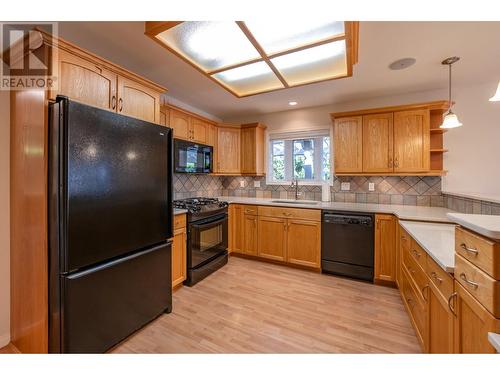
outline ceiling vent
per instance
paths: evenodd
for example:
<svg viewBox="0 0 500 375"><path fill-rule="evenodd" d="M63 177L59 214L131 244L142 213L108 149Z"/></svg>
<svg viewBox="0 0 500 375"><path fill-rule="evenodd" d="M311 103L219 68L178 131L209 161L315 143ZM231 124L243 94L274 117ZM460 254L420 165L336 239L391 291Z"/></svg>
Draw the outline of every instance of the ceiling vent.
<svg viewBox="0 0 500 375"><path fill-rule="evenodd" d="M416 63L416 59L414 58L403 58L398 60L397 60L392 63L389 65L389 69L394 70L402 70L408 68Z"/></svg>

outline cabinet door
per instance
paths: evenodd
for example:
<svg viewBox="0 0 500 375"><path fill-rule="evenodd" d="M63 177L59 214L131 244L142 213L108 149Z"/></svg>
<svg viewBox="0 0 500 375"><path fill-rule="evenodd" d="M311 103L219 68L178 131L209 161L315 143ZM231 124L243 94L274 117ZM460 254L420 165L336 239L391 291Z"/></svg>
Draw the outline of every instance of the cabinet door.
<svg viewBox="0 0 500 375"><path fill-rule="evenodd" d="M334 128L335 172L339 173L362 172L362 116L357 117L341 118L335 119Z"/></svg>
<svg viewBox="0 0 500 375"><path fill-rule="evenodd" d="M455 353L494 353L496 352L489 342L487 336L488 332L493 332L500 333L500 320L495 319L479 302L456 281L454 283L456 295L455 309L456 313L454 328L454 347Z"/></svg>
<svg viewBox="0 0 500 375"><path fill-rule="evenodd" d="M263 217L259 216L258 221L258 255L261 257L281 261L285 261L286 257L286 227L287 223L285 218Z"/></svg>
<svg viewBox="0 0 500 375"><path fill-rule="evenodd" d="M218 146L217 169L218 173L236 174L240 174L240 129L238 128L219 127L217 136L218 140Z"/></svg>
<svg viewBox="0 0 500 375"><path fill-rule="evenodd" d="M429 353L452 354L453 352L453 336L454 316L448 305L448 302L431 282L429 284L427 296L429 315L429 324L428 347Z"/></svg>
<svg viewBox="0 0 500 375"><path fill-rule="evenodd" d="M287 262L295 264L317 268L321 267L320 266L321 230L321 223L306 220L288 219L287 226Z"/></svg>
<svg viewBox="0 0 500 375"><path fill-rule="evenodd" d="M172 287L181 284L186 278L187 267L186 262L186 228L181 228L174 231L174 234L172 248Z"/></svg>
<svg viewBox="0 0 500 375"><path fill-rule="evenodd" d="M258 220L256 215L244 214L243 225L243 253L251 255L258 255Z"/></svg>
<svg viewBox="0 0 500 375"><path fill-rule="evenodd" d="M241 205L231 204L229 212L229 250L238 253L243 253L243 243L244 233L243 229L244 207Z"/></svg>
<svg viewBox="0 0 500 375"><path fill-rule="evenodd" d="M170 126L173 130L173 138L189 139L190 129L190 116L182 112L172 109L170 111Z"/></svg>
<svg viewBox="0 0 500 375"><path fill-rule="evenodd" d="M63 50L58 50L59 87L57 91L51 91L51 98L54 99L57 94L69 96L69 98L89 105L114 111L116 110L117 102L116 92L117 88L117 75L87 60L74 55Z"/></svg>
<svg viewBox="0 0 500 375"><path fill-rule="evenodd" d="M362 146L363 162L362 160L363 172L393 172L393 113L386 113L384 114L376 114L363 116L363 124L362 135L363 139Z"/></svg>
<svg viewBox="0 0 500 375"><path fill-rule="evenodd" d="M396 218L392 215L376 215L375 246L375 279L391 282L396 281Z"/></svg>
<svg viewBox="0 0 500 375"><path fill-rule="evenodd" d="M394 172L424 172L430 170L430 117L429 110L416 110L412 111L403 111L394 113Z"/></svg>
<svg viewBox="0 0 500 375"><path fill-rule="evenodd" d="M256 128L245 128L241 130L241 173L252 174L256 174Z"/></svg>
<svg viewBox="0 0 500 375"><path fill-rule="evenodd" d="M199 142L197 143L207 144L209 139L209 128L210 124L194 117L190 117L190 137L193 142Z"/></svg>
<svg viewBox="0 0 500 375"><path fill-rule="evenodd" d="M160 119L160 95L159 93L125 77L119 76L118 79L118 112L122 114L140 119L146 121L159 123Z"/></svg>

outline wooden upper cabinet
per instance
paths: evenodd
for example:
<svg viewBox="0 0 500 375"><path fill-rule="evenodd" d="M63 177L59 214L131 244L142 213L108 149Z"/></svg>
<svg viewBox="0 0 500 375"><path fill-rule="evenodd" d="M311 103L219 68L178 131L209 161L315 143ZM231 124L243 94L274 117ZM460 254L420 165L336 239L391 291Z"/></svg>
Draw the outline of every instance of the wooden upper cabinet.
<svg viewBox="0 0 500 375"><path fill-rule="evenodd" d="M299 265L317 268L320 268L321 248L321 222L309 221L310 220L288 219L287 224L287 262Z"/></svg>
<svg viewBox="0 0 500 375"><path fill-rule="evenodd" d="M119 113L140 119L146 121L160 123L160 94L156 91L148 88L133 80L120 76L118 78L118 99L117 108Z"/></svg>
<svg viewBox="0 0 500 375"><path fill-rule="evenodd" d="M334 128L335 173L350 172L362 172L363 168L362 139L362 133L363 129L362 116L358 116L354 117L348 117L335 119Z"/></svg>
<svg viewBox="0 0 500 375"><path fill-rule="evenodd" d="M402 111L394 113L394 172L424 172L430 170L430 114L428 109L423 109L419 110Z"/></svg>
<svg viewBox="0 0 500 375"><path fill-rule="evenodd" d="M190 116L183 112L171 108L170 113L170 120L169 125L173 130L173 137L178 138L185 139L189 139L190 127Z"/></svg>
<svg viewBox="0 0 500 375"><path fill-rule="evenodd" d="M209 136L210 124L202 120L195 117L190 117L189 139L198 143L207 144L209 140Z"/></svg>
<svg viewBox="0 0 500 375"><path fill-rule="evenodd" d="M265 125L258 123L251 124L246 124L242 125L241 134L241 174L261 175L265 175L265 162L264 158L265 150L264 152L265 144Z"/></svg>
<svg viewBox="0 0 500 375"><path fill-rule="evenodd" d="M365 115L362 120L363 124L362 135L363 139L362 144L362 152L363 158L362 165L363 172L393 172L393 113L383 113L381 114Z"/></svg>
<svg viewBox="0 0 500 375"><path fill-rule="evenodd" d="M240 174L240 141L241 129L239 128L226 126L218 127L217 140L217 173L226 174Z"/></svg>
<svg viewBox="0 0 500 375"><path fill-rule="evenodd" d="M170 122L170 110L168 107L164 106L160 106L160 119L159 124L168 127Z"/></svg>
<svg viewBox="0 0 500 375"><path fill-rule="evenodd" d="M64 50L58 50L58 63L59 85L57 91L51 91L51 99L55 99L58 94L67 96L71 99L93 106L110 110L115 111L117 103L117 75L114 73L96 64L89 60L79 57Z"/></svg>
<svg viewBox="0 0 500 375"><path fill-rule="evenodd" d="M375 222L375 259L374 265L375 279L390 282L396 282L396 276L396 218L392 215L381 215L377 214Z"/></svg>

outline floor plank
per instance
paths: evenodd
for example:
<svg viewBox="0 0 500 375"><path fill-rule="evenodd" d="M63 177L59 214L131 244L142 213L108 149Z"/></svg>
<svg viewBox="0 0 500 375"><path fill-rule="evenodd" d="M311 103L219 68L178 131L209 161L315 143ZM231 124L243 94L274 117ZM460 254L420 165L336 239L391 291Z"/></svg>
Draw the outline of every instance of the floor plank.
<svg viewBox="0 0 500 375"><path fill-rule="evenodd" d="M173 295L173 313L162 316L113 349L112 353L420 353L420 347L397 290L390 288L253 260L231 257L227 265L193 287L182 287Z"/></svg>

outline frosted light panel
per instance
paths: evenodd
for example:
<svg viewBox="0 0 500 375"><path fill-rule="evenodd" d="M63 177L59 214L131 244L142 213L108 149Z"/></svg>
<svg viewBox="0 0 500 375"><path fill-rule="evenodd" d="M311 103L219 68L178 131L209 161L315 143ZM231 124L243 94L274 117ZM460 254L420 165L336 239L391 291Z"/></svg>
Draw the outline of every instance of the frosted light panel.
<svg viewBox="0 0 500 375"><path fill-rule="evenodd" d="M345 40L334 42L292 53L271 59L271 61L283 76L289 85L295 85L344 76L347 74L347 65Z"/></svg>
<svg viewBox="0 0 500 375"><path fill-rule="evenodd" d="M284 86L265 62L258 62L255 63L232 69L215 74L212 77L216 79L231 90L240 95L247 95L255 93L274 89L283 88Z"/></svg>
<svg viewBox="0 0 500 375"><path fill-rule="evenodd" d="M301 22L287 20L275 21L255 21L245 22L246 25L267 54L271 54L288 50L294 48L303 46L323 40L337 36L344 35L344 22L340 21L319 22L317 21L299 21Z"/></svg>
<svg viewBox="0 0 500 375"><path fill-rule="evenodd" d="M219 21L215 22L199 21L187 21L161 33L157 37L177 52L206 71L209 71L260 58L260 55L235 22L231 21Z"/></svg>

